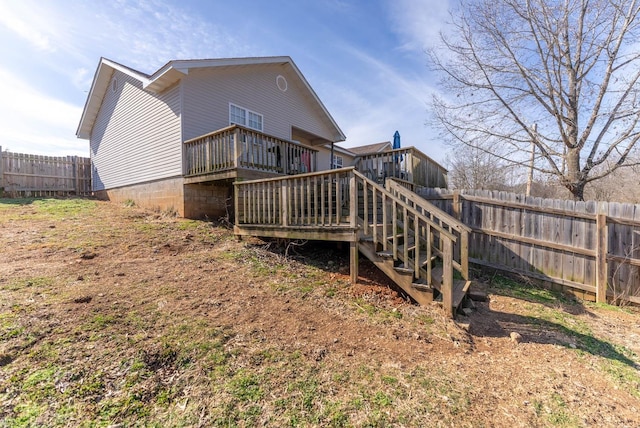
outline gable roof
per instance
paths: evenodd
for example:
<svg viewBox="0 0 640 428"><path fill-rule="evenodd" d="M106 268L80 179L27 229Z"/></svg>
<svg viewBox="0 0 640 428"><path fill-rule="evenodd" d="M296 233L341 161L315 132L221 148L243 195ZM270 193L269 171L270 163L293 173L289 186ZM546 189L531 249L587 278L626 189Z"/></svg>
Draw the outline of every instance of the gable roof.
<svg viewBox="0 0 640 428"><path fill-rule="evenodd" d="M377 153L393 149L392 148L392 144L388 141L379 143L360 146L348 148L348 150L357 155L361 155L373 153Z"/></svg>
<svg viewBox="0 0 640 428"><path fill-rule="evenodd" d="M117 70L132 77L141 82L143 89L153 93L159 93L168 88L189 73L189 69L200 68L234 66L247 66L263 64L274 64L289 65L300 79L304 86L336 131L336 141L344 141L346 137L326 108L293 61L289 56L278 56L276 57L260 57L213 59L179 60L171 60L151 75L138 71L103 57L100 60L83 111L76 133L78 138L89 139L99 111L114 71Z"/></svg>

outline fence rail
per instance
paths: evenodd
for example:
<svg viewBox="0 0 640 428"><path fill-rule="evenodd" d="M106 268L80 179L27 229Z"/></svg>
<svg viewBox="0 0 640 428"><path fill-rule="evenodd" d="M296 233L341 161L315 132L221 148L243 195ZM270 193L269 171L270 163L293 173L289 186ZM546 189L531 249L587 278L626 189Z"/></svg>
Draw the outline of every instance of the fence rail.
<svg viewBox="0 0 640 428"><path fill-rule="evenodd" d="M470 261L482 265L509 271L568 287L584 297L595 296L597 301L605 302L606 298L640 303L640 205L586 201L555 200L529 197L513 193L490 191L456 191L422 188L417 191L423 197L469 226L472 232L469 242Z"/></svg>
<svg viewBox="0 0 640 428"><path fill-rule="evenodd" d="M15 196L53 196L74 194L79 195L89 194L91 190L91 164L90 159L76 156L67 156L59 157L3 152L0 145L0 195Z"/></svg>

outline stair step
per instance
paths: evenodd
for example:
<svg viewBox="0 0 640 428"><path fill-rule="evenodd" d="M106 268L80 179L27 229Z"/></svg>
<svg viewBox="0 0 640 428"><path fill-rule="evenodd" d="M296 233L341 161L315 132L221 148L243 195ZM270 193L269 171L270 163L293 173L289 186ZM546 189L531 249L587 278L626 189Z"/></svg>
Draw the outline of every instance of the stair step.
<svg viewBox="0 0 640 428"><path fill-rule="evenodd" d="M413 288L420 291L425 291L429 292L429 291L433 292L433 288L427 284L425 280L421 278L417 280L416 280L411 284L412 288Z"/></svg>
<svg viewBox="0 0 640 428"><path fill-rule="evenodd" d="M471 284L471 281L463 280L454 280L453 289L453 304L454 310L459 307L467 293L468 290Z"/></svg>
<svg viewBox="0 0 640 428"><path fill-rule="evenodd" d="M393 258L393 252L388 250L386 251L380 251L376 253L379 257L384 258Z"/></svg>
<svg viewBox="0 0 640 428"><path fill-rule="evenodd" d="M404 265L400 265L402 266L398 266L394 267L395 271L402 274L413 274L414 272L414 270L409 268L404 267Z"/></svg>

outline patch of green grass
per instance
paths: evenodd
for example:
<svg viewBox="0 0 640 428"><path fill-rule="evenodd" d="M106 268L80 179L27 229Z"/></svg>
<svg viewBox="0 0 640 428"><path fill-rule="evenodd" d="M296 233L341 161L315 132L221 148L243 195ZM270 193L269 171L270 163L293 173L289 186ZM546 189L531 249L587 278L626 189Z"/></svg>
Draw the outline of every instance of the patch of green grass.
<svg viewBox="0 0 640 428"><path fill-rule="evenodd" d="M47 404L25 403L19 403L13 408L14 415L4 420L3 426L10 427L29 427L38 426L36 422L39 416L43 414L47 408Z"/></svg>
<svg viewBox="0 0 640 428"><path fill-rule="evenodd" d="M375 305L368 302L361 298L357 298L353 303L355 306L358 312L366 314L373 319L384 323L390 320L395 319L402 319L403 317L402 313L395 308L390 309L379 307Z"/></svg>
<svg viewBox="0 0 640 428"><path fill-rule="evenodd" d="M96 202L88 199L72 198L74 199L41 199L33 201L33 205L37 208L39 213L45 215L49 218L55 220L74 218L81 215L85 215L95 209L97 205Z"/></svg>
<svg viewBox="0 0 640 428"><path fill-rule="evenodd" d="M85 327L89 330L94 330L98 329L99 330L103 329L109 325L114 324L118 321L114 315L106 314L96 314L89 322Z"/></svg>
<svg viewBox="0 0 640 428"><path fill-rule="evenodd" d="M241 402L255 402L259 400L263 397L264 393L263 389L261 387L261 379L258 375L247 370L241 369L243 370L238 371L228 383L227 388L230 393Z"/></svg>
<svg viewBox="0 0 640 428"><path fill-rule="evenodd" d="M498 275L496 275L491 282L491 287L500 292L499 294L505 294L520 299L536 303L546 304L561 303L566 304L574 302L561 293L535 286L529 285L525 285L512 279Z"/></svg>
<svg viewBox="0 0 640 428"><path fill-rule="evenodd" d="M39 291L48 287L52 286L54 283L54 279L49 277L31 277L33 278L14 279L9 281L9 282L4 288L10 291L16 291L28 288L32 288L36 291Z"/></svg>
<svg viewBox="0 0 640 428"><path fill-rule="evenodd" d="M558 393L554 393L551 398L550 403L547 409L547 419L553 426L572 427L579 425L576 417L570 413L562 396Z"/></svg>

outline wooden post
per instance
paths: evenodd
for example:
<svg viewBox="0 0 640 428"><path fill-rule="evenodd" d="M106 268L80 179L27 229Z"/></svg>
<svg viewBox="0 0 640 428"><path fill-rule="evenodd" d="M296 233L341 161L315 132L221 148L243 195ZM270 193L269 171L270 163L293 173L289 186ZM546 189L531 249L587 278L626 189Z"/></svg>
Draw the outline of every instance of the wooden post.
<svg viewBox="0 0 640 428"><path fill-rule="evenodd" d="M596 218L596 302L601 303L606 303L607 301L606 295L607 291L607 280L608 274L607 269L608 239L607 216L600 208Z"/></svg>
<svg viewBox="0 0 640 428"><path fill-rule="evenodd" d="M235 224L237 227L240 223L240 219L239 198L239 191L240 185L236 184L235 182L233 188L234 196L234 218Z"/></svg>
<svg viewBox="0 0 640 428"><path fill-rule="evenodd" d="M234 166L235 168L239 168L240 164L240 158L242 153L240 145L241 145L240 130L239 128L236 128L234 132L234 138L233 136L234 144Z"/></svg>
<svg viewBox="0 0 640 428"><path fill-rule="evenodd" d="M78 156L74 156L73 159L73 173L74 191L76 195L80 195L79 177L78 160Z"/></svg>
<svg viewBox="0 0 640 428"><path fill-rule="evenodd" d="M4 163L3 156L2 146L0 146L0 197L3 197L4 189L4 178L3 167Z"/></svg>
<svg viewBox="0 0 640 428"><path fill-rule="evenodd" d="M350 226L353 232L356 232L357 221L358 203L357 184L355 175L352 171L349 182L350 187L349 191L350 193L349 197L350 203Z"/></svg>
<svg viewBox="0 0 640 428"><path fill-rule="evenodd" d="M460 231L460 260L462 275L465 280L469 280L469 259L468 255L469 251L469 233L465 230Z"/></svg>
<svg viewBox="0 0 640 428"><path fill-rule="evenodd" d="M453 215L459 222L461 219L462 213L460 195L460 191L456 189L456 190L453 191L453 201L452 203Z"/></svg>
<svg viewBox="0 0 640 428"><path fill-rule="evenodd" d="M354 232L354 241L350 242L350 274L351 284L353 285L357 284L358 276L359 256L359 252L357 238L356 234Z"/></svg>
<svg viewBox="0 0 640 428"><path fill-rule="evenodd" d="M281 224L284 228L288 226L288 202L289 204L288 185L287 187L288 180L281 180L281 209L280 207L281 214Z"/></svg>
<svg viewBox="0 0 640 428"><path fill-rule="evenodd" d="M443 298L442 301L444 311L446 315L452 318L454 317L453 308L453 270L452 259L453 255L452 242L449 238L442 239L440 240L444 241L443 250L443 271L442 286L441 290Z"/></svg>

